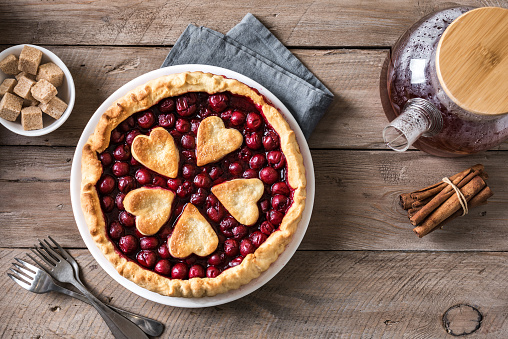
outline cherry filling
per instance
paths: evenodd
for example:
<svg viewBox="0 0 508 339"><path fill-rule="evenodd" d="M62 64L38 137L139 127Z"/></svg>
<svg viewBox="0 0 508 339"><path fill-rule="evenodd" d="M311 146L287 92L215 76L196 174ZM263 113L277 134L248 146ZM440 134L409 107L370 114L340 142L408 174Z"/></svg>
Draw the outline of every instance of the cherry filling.
<svg viewBox="0 0 508 339"><path fill-rule="evenodd" d="M164 99L149 109L131 116L111 132L110 146L98 156L103 166L103 175L96 185L107 226L108 236L119 254L147 269L169 278L186 279L197 277L215 277L228 268L240 264L245 256L255 251L279 226L292 203L293 190L287 182L287 166L281 149L279 136L267 122L262 113L250 99L226 92L212 95L205 93L189 93L176 97ZM167 246L167 241L185 205L190 202L195 205L213 228L219 237L219 244L215 252L206 257L192 255L184 259L172 258ZM168 222L155 235L144 236L135 228L135 217L123 209L123 200L129 191L143 186L167 188L176 194ZM162 127L170 132L180 152L180 164L177 178L167 178L143 166L132 157L130 147L135 137L140 134L148 135L154 127ZM237 178L258 178L264 183L265 191L258 203L260 217L254 225L249 226L238 223L211 192L212 186ZM220 116L227 128L235 128L243 134L244 140L241 147L215 163L197 167L195 152L197 130L201 121L208 116Z"/></svg>

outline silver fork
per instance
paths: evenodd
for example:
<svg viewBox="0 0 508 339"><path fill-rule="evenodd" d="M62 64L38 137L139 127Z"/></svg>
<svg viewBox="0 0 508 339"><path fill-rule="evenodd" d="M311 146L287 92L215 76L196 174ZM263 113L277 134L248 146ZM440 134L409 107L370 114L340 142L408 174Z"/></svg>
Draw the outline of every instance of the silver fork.
<svg viewBox="0 0 508 339"><path fill-rule="evenodd" d="M38 240L41 248L36 247L31 251L35 254L48 265L44 265L35 260L35 262L41 266L47 268L46 270L52 277L58 281L72 284L82 293L86 296L102 317L110 329L115 338L129 339L140 338L146 339L148 338L142 330L129 320L116 312L109 308L87 290L85 286L80 281L76 279L72 265L68 262L57 252L52 248L46 240L42 241Z"/></svg>
<svg viewBox="0 0 508 339"><path fill-rule="evenodd" d="M18 258L14 258L21 266L13 262L13 266L17 269L9 268L14 274L7 273L10 278L19 285L29 291L39 294L47 293L52 291L68 295L84 302L90 304L87 298L81 293L75 292L57 284L47 272L29 263ZM164 329L164 325L158 321L138 315L134 314L130 312L107 305L108 307L112 308L127 318L138 326L147 334L151 336L160 336Z"/></svg>

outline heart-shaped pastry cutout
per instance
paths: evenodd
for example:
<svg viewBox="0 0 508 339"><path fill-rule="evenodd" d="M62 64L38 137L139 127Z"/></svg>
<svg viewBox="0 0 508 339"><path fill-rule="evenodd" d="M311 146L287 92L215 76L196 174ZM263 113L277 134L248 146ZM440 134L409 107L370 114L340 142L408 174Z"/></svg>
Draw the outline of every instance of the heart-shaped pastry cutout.
<svg viewBox="0 0 508 339"><path fill-rule="evenodd" d="M144 235L152 235L158 232L161 227L168 221L171 211L172 203L175 195L172 191L159 188L141 188L130 191L123 200L123 204L126 211L136 216L136 226L140 233Z"/></svg>
<svg viewBox="0 0 508 339"><path fill-rule="evenodd" d="M222 183L211 188L212 192L236 220L240 223L246 225L253 225L258 220L259 214L257 203L264 193L264 186L261 180L253 178L254 179L235 179Z"/></svg>
<svg viewBox="0 0 508 339"><path fill-rule="evenodd" d="M226 155L239 148L243 142L243 136L237 129L226 129L224 123L220 117L211 116L206 118L200 123L197 134L196 151L197 165L202 166L219 160Z"/></svg>
<svg viewBox="0 0 508 339"><path fill-rule="evenodd" d="M170 133L160 126L151 131L149 136L143 135L139 135L134 138L131 149L132 154L135 159L146 167L160 174L170 178L174 178L178 175L179 157L179 153L173 138Z"/></svg>
<svg viewBox="0 0 508 339"><path fill-rule="evenodd" d="M170 239L168 242L168 248L171 255L176 258L183 258L187 257L193 253L199 256L206 256L212 254L216 249L218 245L218 237L212 227L193 204L187 203L176 224Z"/></svg>

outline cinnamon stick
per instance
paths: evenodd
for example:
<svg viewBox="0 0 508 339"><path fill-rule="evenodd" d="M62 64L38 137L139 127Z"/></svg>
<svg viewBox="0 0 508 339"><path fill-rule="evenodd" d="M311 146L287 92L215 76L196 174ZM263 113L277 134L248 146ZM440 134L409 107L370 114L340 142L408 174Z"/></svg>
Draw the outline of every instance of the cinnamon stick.
<svg viewBox="0 0 508 339"><path fill-rule="evenodd" d="M421 238L430 232L448 218L461 209L461 206L457 194L452 194L444 203L432 212L422 224L414 228L413 231ZM475 175L473 179L463 186L460 190L468 202L483 189L486 185L485 181L479 176Z"/></svg>
<svg viewBox="0 0 508 339"><path fill-rule="evenodd" d="M446 187L440 192L429 202L424 206L415 214L410 219L411 224L415 226L419 225L424 219L444 202L454 194L456 194L454 190L450 185L446 184ZM474 170L461 179L459 177L452 181L458 188L462 188L476 176L479 175L479 171Z"/></svg>

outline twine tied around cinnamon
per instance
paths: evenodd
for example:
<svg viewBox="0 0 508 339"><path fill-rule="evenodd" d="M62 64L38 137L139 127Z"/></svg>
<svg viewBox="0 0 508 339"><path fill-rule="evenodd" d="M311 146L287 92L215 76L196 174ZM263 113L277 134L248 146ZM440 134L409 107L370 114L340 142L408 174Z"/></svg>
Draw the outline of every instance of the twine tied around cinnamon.
<svg viewBox="0 0 508 339"><path fill-rule="evenodd" d="M463 210L462 216L468 214L468 203L465 197L458 187L447 177L445 177L441 180L444 182L448 184L454 189L456 193L460 204Z"/></svg>

